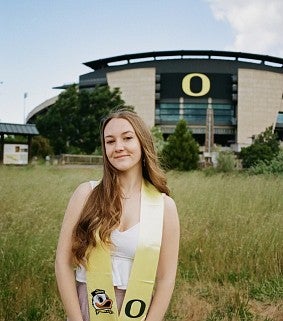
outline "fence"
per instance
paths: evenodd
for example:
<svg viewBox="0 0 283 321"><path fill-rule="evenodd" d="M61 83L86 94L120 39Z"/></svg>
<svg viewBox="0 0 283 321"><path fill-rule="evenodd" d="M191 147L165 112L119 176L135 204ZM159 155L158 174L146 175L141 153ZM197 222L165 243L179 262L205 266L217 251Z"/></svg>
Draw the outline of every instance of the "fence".
<svg viewBox="0 0 283 321"><path fill-rule="evenodd" d="M103 161L102 156L94 155L82 155L66 154L62 154L60 157L59 163L63 165L102 165L103 163Z"/></svg>

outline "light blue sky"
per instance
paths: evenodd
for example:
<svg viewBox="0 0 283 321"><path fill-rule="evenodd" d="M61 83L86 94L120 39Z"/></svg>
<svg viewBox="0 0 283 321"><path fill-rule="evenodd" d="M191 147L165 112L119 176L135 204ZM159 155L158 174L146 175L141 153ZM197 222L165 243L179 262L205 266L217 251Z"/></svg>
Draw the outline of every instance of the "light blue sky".
<svg viewBox="0 0 283 321"><path fill-rule="evenodd" d="M279 56L283 57L283 41L280 33L283 27L282 15L283 7L281 0L83 0L79 1L55 0L3 0L0 4L0 122L23 123L24 115L45 100L54 96L61 92L51 88L66 83L78 82L78 75L92 71L83 64L83 62L124 54L152 51L185 49L184 50L204 49L213 50L232 50ZM23 99L26 92L27 98Z"/></svg>

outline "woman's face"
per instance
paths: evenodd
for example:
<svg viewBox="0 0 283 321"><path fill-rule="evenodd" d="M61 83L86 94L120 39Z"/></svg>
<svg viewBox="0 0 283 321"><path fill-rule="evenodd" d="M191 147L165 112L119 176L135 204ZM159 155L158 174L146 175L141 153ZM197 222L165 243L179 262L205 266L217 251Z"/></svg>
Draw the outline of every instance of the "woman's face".
<svg viewBox="0 0 283 321"><path fill-rule="evenodd" d="M107 157L109 161L117 170L122 171L128 171L134 169L141 169L141 147L140 143L132 126L126 119L120 118L114 118L109 121L105 127L104 131L104 135L105 149Z"/></svg>

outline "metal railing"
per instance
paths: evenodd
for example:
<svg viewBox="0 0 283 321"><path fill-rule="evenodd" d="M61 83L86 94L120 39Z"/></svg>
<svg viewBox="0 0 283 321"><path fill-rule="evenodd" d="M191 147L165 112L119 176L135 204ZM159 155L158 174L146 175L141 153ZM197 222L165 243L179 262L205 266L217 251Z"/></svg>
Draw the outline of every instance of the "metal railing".
<svg viewBox="0 0 283 321"><path fill-rule="evenodd" d="M66 154L62 154L60 158L60 164L65 165L101 165L103 164L103 160L102 156L96 155L84 155Z"/></svg>

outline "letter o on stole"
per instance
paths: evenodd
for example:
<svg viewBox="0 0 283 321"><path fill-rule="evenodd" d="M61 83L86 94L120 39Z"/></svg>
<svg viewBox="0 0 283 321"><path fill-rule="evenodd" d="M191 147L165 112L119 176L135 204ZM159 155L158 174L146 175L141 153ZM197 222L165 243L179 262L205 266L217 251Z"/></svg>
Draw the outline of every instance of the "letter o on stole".
<svg viewBox="0 0 283 321"><path fill-rule="evenodd" d="M192 73L185 76L182 81L182 89L184 92L185 93L190 96L198 97L206 95L209 92L210 88L210 82L209 78L205 75L200 73ZM198 77L200 78L202 82L202 86L201 91L197 92L192 92L191 87L191 79L194 77Z"/></svg>
<svg viewBox="0 0 283 321"><path fill-rule="evenodd" d="M144 311L145 311L146 305L144 301L138 299L134 299L129 301L128 301L125 307L125 313L128 317L133 318L137 318L143 315ZM133 305L135 306L133 307L136 313L137 314L133 314L131 310ZM138 307L140 309L137 311ZM138 303L137 305L135 304Z"/></svg>

